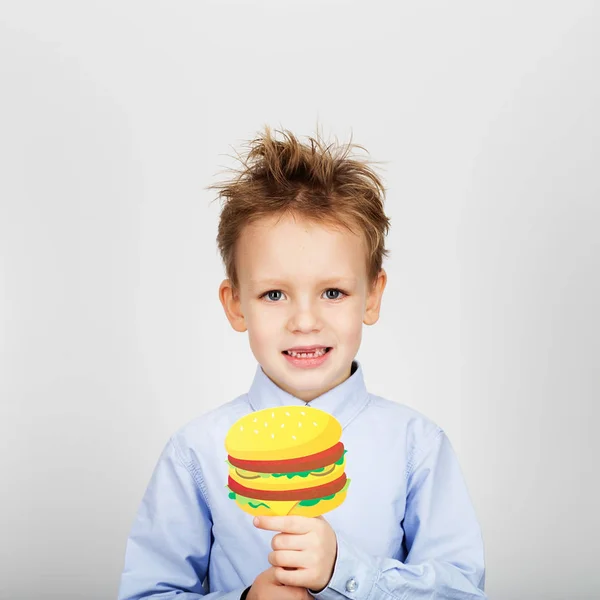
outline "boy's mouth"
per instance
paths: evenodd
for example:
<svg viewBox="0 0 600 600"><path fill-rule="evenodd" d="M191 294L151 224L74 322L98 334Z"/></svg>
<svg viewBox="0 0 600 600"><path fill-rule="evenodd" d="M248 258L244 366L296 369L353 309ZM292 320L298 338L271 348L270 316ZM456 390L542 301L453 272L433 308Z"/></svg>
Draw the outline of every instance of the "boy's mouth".
<svg viewBox="0 0 600 600"><path fill-rule="evenodd" d="M321 357L332 349L332 347L328 347L316 346L317 347L298 349L292 349L281 352L295 358L304 359L309 359Z"/></svg>

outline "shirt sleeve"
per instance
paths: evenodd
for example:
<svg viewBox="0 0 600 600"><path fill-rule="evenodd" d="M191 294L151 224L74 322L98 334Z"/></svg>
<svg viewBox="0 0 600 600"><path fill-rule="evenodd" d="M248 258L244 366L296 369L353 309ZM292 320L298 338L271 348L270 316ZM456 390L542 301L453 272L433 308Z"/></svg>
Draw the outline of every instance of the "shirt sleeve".
<svg viewBox="0 0 600 600"><path fill-rule="evenodd" d="M239 600L245 587L227 592L214 592L206 594L202 585L207 572L212 539L212 521L205 497L202 478L193 465L186 465L171 438L167 444L158 461L137 513L126 544L125 559L117 600L133 600L159 598L163 600L196 600L202 598L206 600Z"/></svg>
<svg viewBox="0 0 600 600"><path fill-rule="evenodd" d="M484 592L485 575L483 541L476 517L457 458L445 433L438 428L426 448L414 454L408 467L406 507L402 524L407 552L405 563L392 558L371 556L337 533L338 553L332 577L326 588L312 595L318 600L406 600L414 598L448 600L479 600L488 598Z"/></svg>

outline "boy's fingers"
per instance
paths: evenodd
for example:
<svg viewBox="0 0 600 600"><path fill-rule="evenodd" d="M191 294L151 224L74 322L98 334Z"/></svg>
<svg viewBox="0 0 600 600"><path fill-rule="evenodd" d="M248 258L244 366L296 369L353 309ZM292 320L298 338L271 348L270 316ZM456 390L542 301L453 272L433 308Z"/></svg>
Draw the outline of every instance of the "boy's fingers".
<svg viewBox="0 0 600 600"><path fill-rule="evenodd" d="M271 546L273 550L291 550L300 551L309 548L308 543L304 535L282 533L278 533L271 539Z"/></svg>
<svg viewBox="0 0 600 600"><path fill-rule="evenodd" d="M295 587L308 588L308 583L305 569L291 569L283 567L273 567L275 570L276 576L279 583L286 586Z"/></svg>
<svg viewBox="0 0 600 600"><path fill-rule="evenodd" d="M284 584L279 581L276 576L276 571L277 567L271 565L269 569L267 571L268 573L267 582L273 585L278 586L284 586ZM284 569L288 570L294 570L296 569L284 567Z"/></svg>
<svg viewBox="0 0 600 600"><path fill-rule="evenodd" d="M306 553L299 551L291 551L281 550L279 551L274 551L269 553L268 560L271 565L275 567L282 567L288 570L298 568L305 568L309 566L307 560Z"/></svg>
<svg viewBox="0 0 600 600"><path fill-rule="evenodd" d="M294 515L292 516L265 516L255 517L253 522L256 527L261 529L282 532L286 533L301 534L307 533L313 529L312 518Z"/></svg>

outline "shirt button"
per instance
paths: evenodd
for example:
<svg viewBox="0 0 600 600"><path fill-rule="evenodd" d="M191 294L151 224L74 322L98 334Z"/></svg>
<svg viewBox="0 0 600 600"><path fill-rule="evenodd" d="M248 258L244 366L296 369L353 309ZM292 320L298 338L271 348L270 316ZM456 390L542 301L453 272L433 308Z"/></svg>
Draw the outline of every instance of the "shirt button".
<svg viewBox="0 0 600 600"><path fill-rule="evenodd" d="M345 587L347 592L355 592L358 588L358 583L353 577L346 582L346 586Z"/></svg>

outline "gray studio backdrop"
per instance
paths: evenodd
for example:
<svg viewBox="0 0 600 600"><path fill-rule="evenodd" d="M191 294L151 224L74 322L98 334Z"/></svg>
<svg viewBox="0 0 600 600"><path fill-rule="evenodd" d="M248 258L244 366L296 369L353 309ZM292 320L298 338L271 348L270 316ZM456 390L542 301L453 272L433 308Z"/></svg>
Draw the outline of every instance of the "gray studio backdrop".
<svg viewBox="0 0 600 600"><path fill-rule="evenodd" d="M598 460L600 216L600 10L597 2L263 2L2 2L0 8L0 592L1 600L102 600L116 597L128 531L158 456L170 435L189 420L247 390L256 367L245 337L229 328L216 294L223 273L214 242L219 206L204 188L218 179L236 147L266 124L311 135L318 120L327 136L362 143L381 164L392 222L387 288L380 323L366 330L359 355L370 391L421 410L446 430L460 459L484 533L489 597L498 600L589 600L600 597Z"/></svg>

